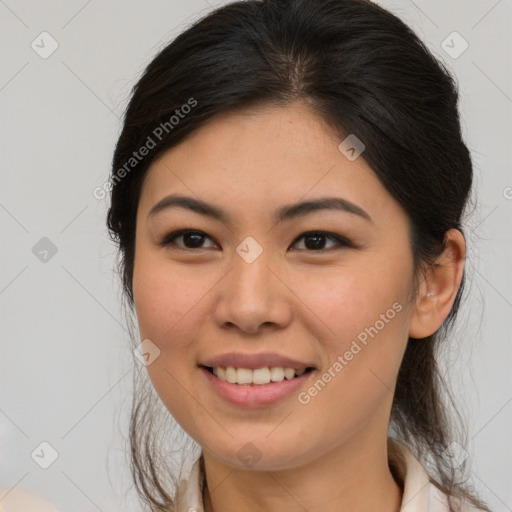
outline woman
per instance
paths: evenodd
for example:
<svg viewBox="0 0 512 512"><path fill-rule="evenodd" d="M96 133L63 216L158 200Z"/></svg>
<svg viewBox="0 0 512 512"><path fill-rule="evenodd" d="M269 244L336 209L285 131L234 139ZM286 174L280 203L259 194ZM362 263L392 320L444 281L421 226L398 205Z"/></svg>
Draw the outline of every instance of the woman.
<svg viewBox="0 0 512 512"><path fill-rule="evenodd" d="M436 349L456 317L464 285L465 241L461 221L472 182L471 156L461 137L455 81L405 24L383 8L366 0L251 0L231 3L211 13L178 36L154 58L133 90L113 159L108 227L120 250L120 269L126 296L137 317L139 332L135 352L145 365L139 375L143 387L134 397L130 434L133 475L140 495L152 511L198 511L263 510L382 511L489 510L461 479L466 462L464 446L455 440L437 368ZM163 427L172 416L201 450L184 480L175 476L173 449Z"/></svg>

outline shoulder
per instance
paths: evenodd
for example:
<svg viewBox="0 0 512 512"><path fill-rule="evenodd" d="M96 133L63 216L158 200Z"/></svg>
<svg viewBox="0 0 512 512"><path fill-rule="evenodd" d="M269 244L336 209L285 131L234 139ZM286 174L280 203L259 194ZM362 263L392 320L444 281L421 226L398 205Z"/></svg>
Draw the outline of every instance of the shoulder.
<svg viewBox="0 0 512 512"><path fill-rule="evenodd" d="M401 482L403 486L403 498L401 511L406 512L449 512L448 499L447 495L437 487L430 478L426 469L407 446L396 440L390 438L388 445L388 454L390 465ZM465 502L460 504L459 512L481 512L481 510L474 507L469 502Z"/></svg>
<svg viewBox="0 0 512 512"><path fill-rule="evenodd" d="M0 490L0 497L2 497L0 503L0 512L59 512L56 506L46 499L34 493L24 489L14 488L15 489L4 488Z"/></svg>
<svg viewBox="0 0 512 512"><path fill-rule="evenodd" d="M441 491L434 483L430 483L430 499L429 501L432 512L449 512L448 501L446 494ZM482 510L473 506L473 505L468 502L464 502L460 504L460 507L457 512L482 512Z"/></svg>
<svg viewBox="0 0 512 512"><path fill-rule="evenodd" d="M175 511L178 512L188 512L192 510L196 512L204 512L204 506L202 496L203 492L205 474L204 469L204 460L202 452L200 456L193 464L188 477L182 480L176 492L174 501Z"/></svg>

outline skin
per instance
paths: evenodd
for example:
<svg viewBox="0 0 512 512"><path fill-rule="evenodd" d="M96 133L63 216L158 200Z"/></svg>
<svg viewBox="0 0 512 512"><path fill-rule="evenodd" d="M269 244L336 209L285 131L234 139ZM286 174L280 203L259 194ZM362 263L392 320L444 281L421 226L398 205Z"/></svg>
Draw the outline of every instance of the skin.
<svg viewBox="0 0 512 512"><path fill-rule="evenodd" d="M403 496L388 467L387 435L395 381L409 336L421 339L435 332L448 315L461 282L465 253L464 237L455 229L447 233L446 248L434 269L421 273L417 289L414 284L407 214L381 184L362 156L351 162L337 149L341 139L304 105L297 103L284 107L269 107L222 115L206 124L152 163L142 189L137 216L133 290L141 340L150 339L161 353L147 368L151 381L166 407L183 428L203 448L208 490L205 496L205 511L269 511L348 512L373 510L396 512ZM349 347L358 334L374 324L397 302L403 307L307 405L299 402L296 392L273 405L254 409L236 407L217 396L197 366L203 359L229 352L277 352L315 365L318 370L301 391L307 390ZM272 221L273 211L282 206L327 196L339 196L365 209L373 222L343 211L323 210L277 224ZM172 192L210 202L230 214L230 222L222 222L180 207L148 215L153 205ZM235 250L250 235L264 250L254 262L248 264ZM187 228L207 234L201 243L182 236L164 248L158 243L172 231ZM319 239L320 249L314 249L315 239L300 236L311 229L347 237L356 247L339 245L328 236ZM251 441L262 456L250 469L237 457L239 450Z"/></svg>

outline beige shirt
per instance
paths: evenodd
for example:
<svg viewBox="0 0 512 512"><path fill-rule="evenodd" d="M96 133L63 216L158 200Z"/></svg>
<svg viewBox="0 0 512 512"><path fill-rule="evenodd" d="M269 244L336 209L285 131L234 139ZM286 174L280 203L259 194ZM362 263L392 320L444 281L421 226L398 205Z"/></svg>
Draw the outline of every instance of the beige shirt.
<svg viewBox="0 0 512 512"><path fill-rule="evenodd" d="M393 441L390 446L389 455L398 471L400 479L404 484L404 488L401 512L448 512L446 496L430 482L426 470L407 447L401 443ZM180 483L175 500L175 512L204 512L202 496L204 477L202 469L202 457L200 456L195 462L188 477ZM5 496L0 502L0 512L58 512L57 508L45 499L30 492L18 489L14 489L6 495L7 488L0 492L0 497ZM459 512L478 512L476 508L466 505Z"/></svg>
<svg viewBox="0 0 512 512"><path fill-rule="evenodd" d="M401 479L404 483L404 487L401 512L449 512L446 497L434 484L430 482L429 477L424 467L404 444L393 441L395 453L393 458ZM203 485L203 474L200 456L194 464L188 477L180 483L175 500L175 512L204 512L202 497ZM479 510L465 503L459 512L479 512Z"/></svg>
<svg viewBox="0 0 512 512"><path fill-rule="evenodd" d="M7 489L9 488L0 489L0 512L60 512L50 501L28 490L17 487L13 489Z"/></svg>

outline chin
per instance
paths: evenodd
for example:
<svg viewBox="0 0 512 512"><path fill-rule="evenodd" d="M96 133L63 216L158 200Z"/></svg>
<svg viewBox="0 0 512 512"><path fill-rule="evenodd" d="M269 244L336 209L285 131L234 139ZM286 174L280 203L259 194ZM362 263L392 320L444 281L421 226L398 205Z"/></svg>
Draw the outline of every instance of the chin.
<svg viewBox="0 0 512 512"><path fill-rule="evenodd" d="M268 440L264 441L252 440L249 439L230 443L228 447L228 452L220 451L217 443L214 451L208 450L207 448L203 449L212 456L228 466L238 470L271 471L285 470L295 468L305 464L309 461L307 454L301 454L297 453L297 447L301 443L291 443L289 447L281 444L279 448L272 446Z"/></svg>

